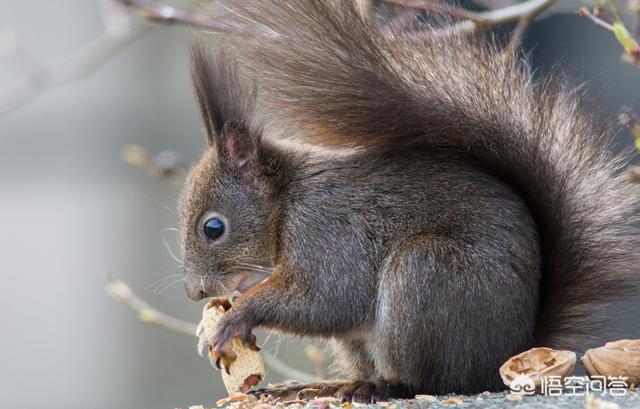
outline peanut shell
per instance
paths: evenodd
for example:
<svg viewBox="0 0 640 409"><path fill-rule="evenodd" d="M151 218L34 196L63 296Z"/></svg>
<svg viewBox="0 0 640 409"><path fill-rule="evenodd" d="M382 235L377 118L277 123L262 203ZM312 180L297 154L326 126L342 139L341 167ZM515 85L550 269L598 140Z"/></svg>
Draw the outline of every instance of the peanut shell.
<svg viewBox="0 0 640 409"><path fill-rule="evenodd" d="M221 371L222 375L222 379L227 391L230 395L238 392L244 393L264 379L265 373L264 364L260 353L245 346L241 340L237 338L232 338L230 342L232 351L236 354L236 359L229 367L229 374L224 370ZM226 311L221 306L215 305L212 300L204 306L202 318L198 332L201 342L212 339L215 333L218 323ZM209 354L210 361L213 361L211 355Z"/></svg>

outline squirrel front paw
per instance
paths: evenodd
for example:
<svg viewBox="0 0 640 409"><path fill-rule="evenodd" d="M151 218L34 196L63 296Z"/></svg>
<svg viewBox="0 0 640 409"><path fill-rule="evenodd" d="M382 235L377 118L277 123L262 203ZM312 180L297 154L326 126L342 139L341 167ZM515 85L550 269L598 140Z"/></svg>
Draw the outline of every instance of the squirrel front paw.
<svg viewBox="0 0 640 409"><path fill-rule="evenodd" d="M251 332L254 326L248 318L240 311L229 310L219 322L216 332L209 345L207 345L206 351L209 351L213 363L214 359L217 368L224 369L228 374L230 365L238 358L231 348L231 342L234 338L241 342L247 347L255 351L261 350L256 344L256 336Z"/></svg>
<svg viewBox="0 0 640 409"><path fill-rule="evenodd" d="M211 299L204 308L203 319L198 326L196 334L199 338L197 349L199 354L204 357L208 357L212 365L229 373L231 364L238 358L232 346L235 342L235 350L238 351L238 343L256 352L261 349L256 345L256 338L250 330L255 326L251 324L252 320L246 318L247 314L237 310L231 310L232 300L226 296ZM207 313L213 311L213 315ZM212 322L215 327L211 328Z"/></svg>

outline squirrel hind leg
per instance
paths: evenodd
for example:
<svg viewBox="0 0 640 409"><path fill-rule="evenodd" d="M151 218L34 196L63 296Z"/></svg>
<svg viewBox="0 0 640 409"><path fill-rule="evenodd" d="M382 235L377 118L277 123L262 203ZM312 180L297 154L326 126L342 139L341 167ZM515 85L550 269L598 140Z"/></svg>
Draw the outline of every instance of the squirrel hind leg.
<svg viewBox="0 0 640 409"><path fill-rule="evenodd" d="M327 381L325 382L313 382L307 383L289 382L281 384L272 384L267 387L249 391L248 393L257 397L266 397L266 399L284 401L302 399L308 400L318 397L325 397L334 396L338 390L344 386L349 381Z"/></svg>
<svg viewBox="0 0 640 409"><path fill-rule="evenodd" d="M368 346L356 335L345 339L334 338L331 343L335 359L335 363L349 380L339 380L305 383L288 383L275 385L249 392L259 397L264 396L272 400L277 399L281 401L292 400L310 400L321 397L334 397L343 402L374 403L392 398L410 397L409 390L402 385L392 385L375 376L373 364L367 353Z"/></svg>
<svg viewBox="0 0 640 409"><path fill-rule="evenodd" d="M498 375L498 369L509 357L530 347L533 339L536 299L518 278L523 272L516 268L532 268L536 266L518 267L486 248L482 240L476 240L473 246L465 246L462 240L428 234L417 234L406 239L387 260L380 276L376 316L373 332L372 356L378 375L390 382L407 385L414 393L446 394L454 391L458 393L477 393L487 390L505 389Z"/></svg>

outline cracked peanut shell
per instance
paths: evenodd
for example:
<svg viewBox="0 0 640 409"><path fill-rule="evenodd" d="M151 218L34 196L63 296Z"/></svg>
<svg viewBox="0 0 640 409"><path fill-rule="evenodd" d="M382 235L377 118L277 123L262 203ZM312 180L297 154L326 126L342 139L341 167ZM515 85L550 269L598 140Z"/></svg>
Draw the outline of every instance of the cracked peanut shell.
<svg viewBox="0 0 640 409"><path fill-rule="evenodd" d="M236 355L236 359L229 367L229 374L224 370L221 371L222 375L222 379L227 391L230 395L239 392L244 393L264 379L265 373L264 364L260 353L245 346L241 340L237 338L230 339L231 349ZM201 322L198 327L198 332L201 342L212 339L215 333L218 323L225 313L223 307L214 304L213 300L204 306ZM216 365L209 353L209 359L212 365Z"/></svg>

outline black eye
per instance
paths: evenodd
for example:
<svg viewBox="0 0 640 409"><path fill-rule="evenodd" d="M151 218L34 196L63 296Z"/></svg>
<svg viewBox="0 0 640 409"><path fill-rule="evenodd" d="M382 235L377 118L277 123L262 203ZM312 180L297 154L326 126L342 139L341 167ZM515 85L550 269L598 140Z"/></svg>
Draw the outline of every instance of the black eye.
<svg viewBox="0 0 640 409"><path fill-rule="evenodd" d="M209 219L204 223L204 231L205 235L209 240L213 241L219 239L223 235L225 231L225 227L224 223L219 217L213 217Z"/></svg>

